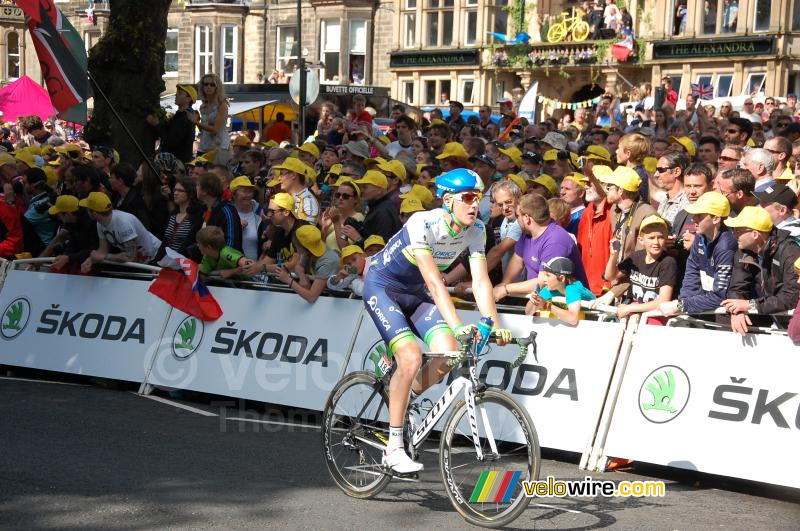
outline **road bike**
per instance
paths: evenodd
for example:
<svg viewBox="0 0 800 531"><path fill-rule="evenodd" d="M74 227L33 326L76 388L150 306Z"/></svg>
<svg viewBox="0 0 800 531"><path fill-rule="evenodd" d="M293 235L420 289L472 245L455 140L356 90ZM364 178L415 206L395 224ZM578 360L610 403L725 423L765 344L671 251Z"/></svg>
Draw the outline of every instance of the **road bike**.
<svg viewBox="0 0 800 531"><path fill-rule="evenodd" d="M504 391L489 387L477 377L477 334L474 330L461 344L461 351L423 354L423 360L447 356L449 365L459 371L437 402L428 401L427 416L419 419L425 408L420 402L412 404L407 412L404 433L405 448L413 460L417 459L423 444L447 411L451 411L440 434L438 462L447 495L456 510L470 523L487 527L503 527L519 516L531 502L524 492L523 481L537 481L540 467L540 449L534 425L527 411ZM393 478L411 481L418 479L416 474L401 476L382 466L382 454L388 442L388 389L392 371L381 377L363 370L348 375L339 381L330 394L323 412L322 440L325 459L329 471L336 484L348 495L359 498L371 498L381 492ZM520 347L519 356L510 365L519 366L530 352L536 357L536 332L513 341Z"/></svg>
<svg viewBox="0 0 800 531"><path fill-rule="evenodd" d="M576 16L573 8L572 15L567 11L562 12L562 20L548 28L547 37L548 42L554 43L561 42L567 35L571 33L573 43L583 41L588 37L590 30L588 23L583 20L580 16Z"/></svg>

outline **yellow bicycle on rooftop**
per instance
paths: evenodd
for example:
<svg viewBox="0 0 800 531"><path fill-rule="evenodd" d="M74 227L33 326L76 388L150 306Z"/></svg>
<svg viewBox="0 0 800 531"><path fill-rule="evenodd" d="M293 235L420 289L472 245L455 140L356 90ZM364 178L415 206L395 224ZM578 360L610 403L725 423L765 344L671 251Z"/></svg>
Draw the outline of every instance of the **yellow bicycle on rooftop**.
<svg viewBox="0 0 800 531"><path fill-rule="evenodd" d="M567 35L571 33L573 43L586 40L589 34L590 30L588 23L579 16L575 16L575 10L573 7L572 15L567 11L561 12L562 20L548 28L547 37L548 42L554 43L561 42Z"/></svg>

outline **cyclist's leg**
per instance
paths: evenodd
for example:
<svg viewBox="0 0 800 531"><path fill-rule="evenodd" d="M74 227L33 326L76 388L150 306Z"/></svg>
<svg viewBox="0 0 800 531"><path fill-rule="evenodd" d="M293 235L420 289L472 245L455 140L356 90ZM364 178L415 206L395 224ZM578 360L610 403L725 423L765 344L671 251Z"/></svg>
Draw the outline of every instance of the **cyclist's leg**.
<svg viewBox="0 0 800 531"><path fill-rule="evenodd" d="M427 302L420 305L411 317L411 321L432 352L439 352L459 350L459 346L452 331L442 316L435 304ZM415 392L421 393L436 383L442 380L451 369L447 364L449 360L445 358L435 358L417 375L415 388Z"/></svg>

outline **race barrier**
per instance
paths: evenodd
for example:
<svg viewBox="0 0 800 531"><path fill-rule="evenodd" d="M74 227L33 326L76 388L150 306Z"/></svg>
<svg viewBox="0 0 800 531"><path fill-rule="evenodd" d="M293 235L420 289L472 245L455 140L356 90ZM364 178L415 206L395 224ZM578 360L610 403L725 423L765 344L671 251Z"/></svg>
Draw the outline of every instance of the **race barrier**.
<svg viewBox="0 0 800 531"><path fill-rule="evenodd" d="M800 446L800 392L794 378L800 368L799 350L786 336L753 334L742 337L729 332L645 325L635 316L624 322L581 321L574 328L557 321L503 312L500 320L519 338L538 331L538 360L529 355L519 367L508 367L519 353L517 346L492 347L477 366L488 385L505 389L530 411L542 446L582 453L580 468L604 470L609 457L618 457L800 488L792 451ZM217 322L204 322L173 309L151 294L142 280L58 275L10 269L0 292L0 364L139 382L143 394L153 387L185 389L321 411L331 389L346 372L372 369L385 348L361 300L323 296L311 305L290 291L209 287L225 313ZM481 316L475 311L459 310L463 322L477 322ZM435 397L454 375L422 396Z"/></svg>

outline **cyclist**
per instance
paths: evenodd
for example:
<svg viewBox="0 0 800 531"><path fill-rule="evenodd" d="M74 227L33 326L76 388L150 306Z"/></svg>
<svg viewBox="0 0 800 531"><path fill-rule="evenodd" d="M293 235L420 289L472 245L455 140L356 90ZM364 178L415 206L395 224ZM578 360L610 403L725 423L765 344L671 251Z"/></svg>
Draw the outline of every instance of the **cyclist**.
<svg viewBox="0 0 800 531"><path fill-rule="evenodd" d="M464 251L468 251L474 296L481 314L492 318L499 344L504 344L512 338L510 330L498 328L499 322L485 259L485 226L477 217L483 184L480 177L471 170L460 168L443 174L436 178L437 196L443 198L443 208L415 213L389 241L383 251L374 256L365 280L363 299L371 317L397 363L389 388L390 437L382 461L383 465L400 474L414 473L422 469L423 465L412 460L403 449L403 423L411 392L415 397L445 376L449 370L445 358L437 358L431 361L420 374L421 351L415 336L421 337L433 352L460 350L456 337L469 334L475 325L462 323L444 284L441 271L447 269Z"/></svg>

